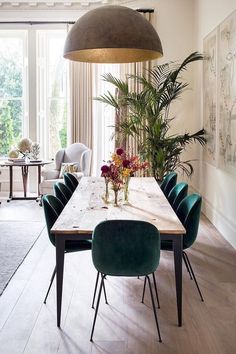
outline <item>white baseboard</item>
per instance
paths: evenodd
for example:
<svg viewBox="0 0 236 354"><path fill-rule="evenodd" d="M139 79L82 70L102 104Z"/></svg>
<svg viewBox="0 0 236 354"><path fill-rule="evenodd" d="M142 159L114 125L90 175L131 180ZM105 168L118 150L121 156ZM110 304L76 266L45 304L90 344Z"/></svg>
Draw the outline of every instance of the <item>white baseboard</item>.
<svg viewBox="0 0 236 354"><path fill-rule="evenodd" d="M213 206L211 202L204 197L202 197L202 212L212 223L227 241L236 249L236 223L228 218L228 217L219 210ZM194 186L189 186L190 192L190 193L194 192L198 193L200 192L193 187Z"/></svg>

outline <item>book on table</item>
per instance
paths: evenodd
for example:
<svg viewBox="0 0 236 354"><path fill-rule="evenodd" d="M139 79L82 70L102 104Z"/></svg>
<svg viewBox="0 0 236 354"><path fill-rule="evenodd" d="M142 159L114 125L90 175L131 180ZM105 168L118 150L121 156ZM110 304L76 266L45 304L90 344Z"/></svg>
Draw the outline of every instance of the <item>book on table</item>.
<svg viewBox="0 0 236 354"><path fill-rule="evenodd" d="M25 162L25 158L8 158L8 161L15 163L20 163L18 162L23 163Z"/></svg>

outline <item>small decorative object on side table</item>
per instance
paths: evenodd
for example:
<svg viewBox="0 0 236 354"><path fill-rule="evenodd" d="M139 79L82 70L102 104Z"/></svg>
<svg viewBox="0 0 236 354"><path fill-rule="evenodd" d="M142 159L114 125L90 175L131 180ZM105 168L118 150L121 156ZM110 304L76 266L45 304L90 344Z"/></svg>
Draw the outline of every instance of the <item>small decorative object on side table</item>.
<svg viewBox="0 0 236 354"><path fill-rule="evenodd" d="M29 155L31 151L32 142L31 139L27 138L22 138L18 143L18 148L19 154L20 152L23 157L29 157Z"/></svg>
<svg viewBox="0 0 236 354"><path fill-rule="evenodd" d="M34 161L38 161L39 159L40 150L40 146L37 142L33 142L31 146L30 155L31 162Z"/></svg>

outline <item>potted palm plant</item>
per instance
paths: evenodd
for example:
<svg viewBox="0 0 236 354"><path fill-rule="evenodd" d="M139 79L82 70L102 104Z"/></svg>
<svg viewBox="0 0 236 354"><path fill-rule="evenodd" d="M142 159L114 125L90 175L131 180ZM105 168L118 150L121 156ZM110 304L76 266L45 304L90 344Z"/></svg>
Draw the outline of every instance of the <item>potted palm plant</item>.
<svg viewBox="0 0 236 354"><path fill-rule="evenodd" d="M205 145L206 141L204 130L202 129L192 134L188 133L182 134L170 134L171 123L174 118L169 116L170 104L181 96L188 86L188 83L184 81L180 77L181 72L185 70L190 63L204 59L203 55L197 52L191 54L179 65L172 63L168 63L156 66L147 73L149 75L132 75L128 76L126 81L121 80L116 78L110 74L103 75L103 79L116 87L119 93L118 95L114 95L109 92L96 98L98 100L112 106L116 109L119 118L116 123L115 129L117 134L123 139L131 136L135 138L138 143L138 151L143 158L149 160L153 176L158 181L162 181L165 175L174 170L180 169L189 176L193 173L192 159L185 161L181 159L181 155L188 145L195 142ZM130 80L134 80L140 84L141 88L138 92L129 89Z"/></svg>

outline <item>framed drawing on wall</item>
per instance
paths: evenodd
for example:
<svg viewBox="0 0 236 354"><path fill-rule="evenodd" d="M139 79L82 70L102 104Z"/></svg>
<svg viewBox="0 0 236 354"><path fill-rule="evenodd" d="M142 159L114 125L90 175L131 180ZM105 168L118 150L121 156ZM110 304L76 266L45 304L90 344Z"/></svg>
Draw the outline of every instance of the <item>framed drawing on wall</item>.
<svg viewBox="0 0 236 354"><path fill-rule="evenodd" d="M228 18L220 24L219 29L219 82L218 86L219 108L219 131L218 135L219 147L219 167L231 173L236 173L236 11L234 11Z"/></svg>
<svg viewBox="0 0 236 354"><path fill-rule="evenodd" d="M205 58L203 65L203 122L207 137L207 144L203 152L203 156L204 160L216 166L216 156L217 116L217 29L214 30L204 38L203 47Z"/></svg>

